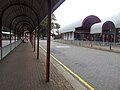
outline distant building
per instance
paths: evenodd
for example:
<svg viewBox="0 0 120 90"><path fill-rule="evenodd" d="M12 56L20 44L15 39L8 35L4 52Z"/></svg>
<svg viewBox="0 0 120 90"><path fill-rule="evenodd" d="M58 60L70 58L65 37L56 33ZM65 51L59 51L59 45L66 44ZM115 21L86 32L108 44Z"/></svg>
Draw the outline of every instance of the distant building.
<svg viewBox="0 0 120 90"><path fill-rule="evenodd" d="M93 25L92 24L91 31L90 33L94 35L94 39L96 40L100 39L99 40L106 42L110 42L110 41L114 42L118 42L120 39L119 35L120 37L120 15L115 15L117 16L114 16L110 18L108 18L99 23L97 23Z"/></svg>
<svg viewBox="0 0 120 90"><path fill-rule="evenodd" d="M61 34L63 39L68 40L87 40L88 39L89 41L90 37L90 29L92 25L96 23L101 22L101 21L98 17L94 15L89 15L91 16L88 16L85 18L76 22L69 25L60 29L60 34Z"/></svg>
<svg viewBox="0 0 120 90"><path fill-rule="evenodd" d="M62 35L62 39L67 40L88 40L103 41L108 42L112 41L113 42L120 41L120 15L117 15L110 18L108 18L102 21L96 16L94 15L90 15L85 18L80 20L78 20L78 21L64 27L59 29L60 34Z"/></svg>

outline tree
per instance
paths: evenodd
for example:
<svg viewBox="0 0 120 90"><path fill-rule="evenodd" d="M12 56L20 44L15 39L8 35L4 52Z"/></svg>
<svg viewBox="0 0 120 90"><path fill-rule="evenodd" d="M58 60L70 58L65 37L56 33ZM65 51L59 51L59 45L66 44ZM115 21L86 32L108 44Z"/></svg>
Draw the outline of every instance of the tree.
<svg viewBox="0 0 120 90"><path fill-rule="evenodd" d="M60 27L61 26L57 23L55 23L55 24L57 31L57 32L59 36L59 31L58 30Z"/></svg>
<svg viewBox="0 0 120 90"><path fill-rule="evenodd" d="M41 24L42 26L41 35L42 39L45 39L43 38L47 36L48 25L48 21L47 23L48 19L47 16ZM57 23L55 23L57 20L54 14L51 14L51 29L57 29L57 31L60 27L61 26Z"/></svg>
<svg viewBox="0 0 120 90"><path fill-rule="evenodd" d="M40 35L43 40L45 39L43 38L47 36L47 29L48 31L47 24L47 18L45 18L43 22L41 24L42 28L40 32Z"/></svg>

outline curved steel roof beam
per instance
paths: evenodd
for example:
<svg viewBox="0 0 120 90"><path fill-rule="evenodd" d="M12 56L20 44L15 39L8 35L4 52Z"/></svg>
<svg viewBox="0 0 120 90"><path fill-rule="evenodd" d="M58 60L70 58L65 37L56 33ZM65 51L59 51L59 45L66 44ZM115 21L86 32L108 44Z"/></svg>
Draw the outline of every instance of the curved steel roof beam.
<svg viewBox="0 0 120 90"><path fill-rule="evenodd" d="M23 16L27 17L33 22L34 26L35 29L35 23L33 19L29 16L24 14L20 14L22 15L18 15L11 20L10 25L10 29L11 29L13 21L17 18L21 16Z"/></svg>
<svg viewBox="0 0 120 90"><path fill-rule="evenodd" d="M4 14L7 9L13 6L20 5L26 6L27 7L31 9L35 14L38 20L37 23L39 26L39 18L37 12L30 6L24 3L21 2L17 3L19 2L15 3L14 3L7 6L3 9L0 17L0 23L2 26L2 18Z"/></svg>
<svg viewBox="0 0 120 90"><path fill-rule="evenodd" d="M29 21L25 20L22 20L18 22L15 24L15 26L14 30L16 30L18 24L22 22L26 22L29 23L33 28L33 26Z"/></svg>

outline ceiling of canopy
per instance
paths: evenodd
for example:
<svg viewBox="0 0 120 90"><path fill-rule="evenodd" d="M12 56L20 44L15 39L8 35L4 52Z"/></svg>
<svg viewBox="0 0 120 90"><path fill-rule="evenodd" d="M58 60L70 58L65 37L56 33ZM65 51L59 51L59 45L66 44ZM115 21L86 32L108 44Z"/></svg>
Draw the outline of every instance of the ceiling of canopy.
<svg viewBox="0 0 120 90"><path fill-rule="evenodd" d="M35 29L35 27L39 25L42 20L47 16L48 12L48 0L0 0L0 14L2 17L2 26L4 26L8 28L10 28L10 24L11 24L11 28L14 29L15 29L16 24L18 28L19 27L21 22L21 25L24 21L25 25L23 23L23 25L28 27L29 26L31 30ZM51 13L65 1L63 0L51 0Z"/></svg>

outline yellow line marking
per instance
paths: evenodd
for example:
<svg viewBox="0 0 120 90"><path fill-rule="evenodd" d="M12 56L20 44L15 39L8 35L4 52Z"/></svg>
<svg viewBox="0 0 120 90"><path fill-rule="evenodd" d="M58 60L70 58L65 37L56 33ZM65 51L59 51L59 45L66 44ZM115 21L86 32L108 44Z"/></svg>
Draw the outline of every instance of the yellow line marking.
<svg viewBox="0 0 120 90"><path fill-rule="evenodd" d="M65 65L62 63L55 57L51 54L50 55L51 57L62 66L73 75L81 82L91 90L96 90L91 86L84 80L79 76L71 70ZM47 52L44 48L40 46L40 48L44 50L46 52Z"/></svg>

